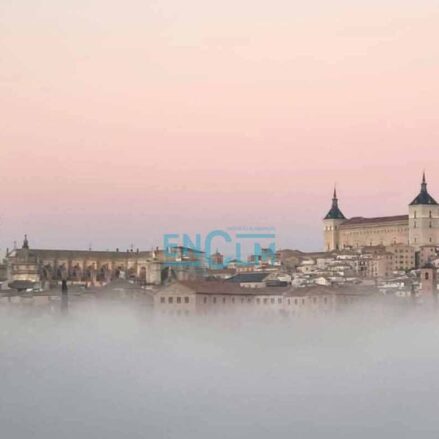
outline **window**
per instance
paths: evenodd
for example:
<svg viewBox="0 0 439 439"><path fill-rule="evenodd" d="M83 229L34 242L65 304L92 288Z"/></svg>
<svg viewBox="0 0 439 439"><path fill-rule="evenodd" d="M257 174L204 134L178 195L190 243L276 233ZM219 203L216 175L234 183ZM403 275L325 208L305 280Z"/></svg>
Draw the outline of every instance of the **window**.
<svg viewBox="0 0 439 439"><path fill-rule="evenodd" d="M267 304L268 303L268 299L266 298L264 298L263 301L264 304Z"/></svg>
<svg viewBox="0 0 439 439"><path fill-rule="evenodd" d="M160 301L161 303L165 303L165 297L161 297Z"/></svg>
<svg viewBox="0 0 439 439"><path fill-rule="evenodd" d="M226 303L226 299L227 298L223 297L223 303Z"/></svg>
<svg viewBox="0 0 439 439"><path fill-rule="evenodd" d="M427 272L425 272L424 280L425 278L425 280L429 280L429 273Z"/></svg>
<svg viewBox="0 0 439 439"><path fill-rule="evenodd" d="M168 299L168 303L171 303L169 304L173 303L173 297L169 297Z"/></svg>
<svg viewBox="0 0 439 439"><path fill-rule="evenodd" d="M213 297L213 303L216 303L217 302L217 298L215 297Z"/></svg>
<svg viewBox="0 0 439 439"><path fill-rule="evenodd" d="M176 300L177 303L181 303L181 297L177 297Z"/></svg>
<svg viewBox="0 0 439 439"><path fill-rule="evenodd" d="M281 304L282 303L282 299L280 298L278 298L278 304Z"/></svg>
<svg viewBox="0 0 439 439"><path fill-rule="evenodd" d="M429 218L432 218L432 211L429 211Z"/></svg>
<svg viewBox="0 0 439 439"><path fill-rule="evenodd" d="M271 304L274 304L275 303L275 299L273 298L271 298Z"/></svg>
<svg viewBox="0 0 439 439"><path fill-rule="evenodd" d="M294 301L296 306L297 304L298 306L298 299L295 299Z"/></svg>
<svg viewBox="0 0 439 439"><path fill-rule="evenodd" d="M257 304L260 304L260 298L257 298L256 300Z"/></svg>
<svg viewBox="0 0 439 439"><path fill-rule="evenodd" d="M186 304L190 302L189 297L185 297L184 300L184 301Z"/></svg>
<svg viewBox="0 0 439 439"><path fill-rule="evenodd" d="M207 297L204 297L203 301L206 305L207 301Z"/></svg>

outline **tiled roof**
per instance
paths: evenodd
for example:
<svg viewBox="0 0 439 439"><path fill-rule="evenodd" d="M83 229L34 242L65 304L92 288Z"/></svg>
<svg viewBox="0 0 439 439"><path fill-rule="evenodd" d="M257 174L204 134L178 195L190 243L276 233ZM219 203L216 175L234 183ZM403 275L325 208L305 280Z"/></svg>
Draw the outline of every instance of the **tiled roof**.
<svg viewBox="0 0 439 439"><path fill-rule="evenodd" d="M417 196L410 204L411 205L436 205L438 204L432 196L425 190L426 191L421 191Z"/></svg>
<svg viewBox="0 0 439 439"><path fill-rule="evenodd" d="M287 297L300 297L324 295L369 295L375 292L374 288L357 286L341 287L336 288L321 286L313 286L302 288L295 288L291 286L285 287L243 288L238 284L225 281L180 281L179 284L191 290L196 294L215 295L237 295L254 296L281 295Z"/></svg>
<svg viewBox="0 0 439 439"><path fill-rule="evenodd" d="M9 288L13 289L22 290L31 288L37 283L32 281L26 280L14 280L8 284Z"/></svg>
<svg viewBox="0 0 439 439"><path fill-rule="evenodd" d="M345 219L345 217L341 211L338 206L338 200L335 188L331 208L327 214L324 219Z"/></svg>
<svg viewBox="0 0 439 439"><path fill-rule="evenodd" d="M341 224L340 228L343 228L347 226L355 225L374 224L386 222L390 223L395 222L401 222L408 221L409 217L408 215L396 215L398 216L376 217L372 218L356 217L351 218L347 220Z"/></svg>
<svg viewBox="0 0 439 439"><path fill-rule="evenodd" d="M330 210L327 214L324 219L345 219L345 217L343 213L341 211L338 206L332 206Z"/></svg>
<svg viewBox="0 0 439 439"><path fill-rule="evenodd" d="M262 282L269 274L270 273L262 272L253 272L249 273L240 273L236 275L229 279L228 278L228 282L239 283L260 282Z"/></svg>
<svg viewBox="0 0 439 439"><path fill-rule="evenodd" d="M192 290L197 294L215 294L228 295L226 294L235 295L248 295L252 296L259 295L282 295L288 291L290 287L277 287L255 288L248 288L242 287L237 283L225 281L181 281L180 284Z"/></svg>
<svg viewBox="0 0 439 439"><path fill-rule="evenodd" d="M132 256L141 257L152 257L152 251L142 251L138 252L134 251L106 251L84 250L69 250L47 249L30 249L30 254L42 258L63 258L93 258L98 257L119 258L134 257ZM17 253L23 252L22 250L18 248Z"/></svg>
<svg viewBox="0 0 439 439"><path fill-rule="evenodd" d="M436 205L438 204L430 194L428 193L427 188L427 184L425 176L425 172L424 172L421 185L421 190L420 192L417 196L410 204L411 205Z"/></svg>

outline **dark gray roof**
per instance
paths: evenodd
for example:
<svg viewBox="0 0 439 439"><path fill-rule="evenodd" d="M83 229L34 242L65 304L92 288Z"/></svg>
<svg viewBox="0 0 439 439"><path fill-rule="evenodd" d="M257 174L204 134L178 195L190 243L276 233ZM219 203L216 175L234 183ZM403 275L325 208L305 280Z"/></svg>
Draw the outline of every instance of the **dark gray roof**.
<svg viewBox="0 0 439 439"><path fill-rule="evenodd" d="M430 262L428 262L421 267L423 269L433 269L437 268Z"/></svg>
<svg viewBox="0 0 439 439"><path fill-rule="evenodd" d="M331 208L327 214L324 219L346 219L344 215L338 206L338 200L335 188L334 191Z"/></svg>
<svg viewBox="0 0 439 439"><path fill-rule="evenodd" d="M427 189L427 185L425 176L424 172L423 179L421 185L421 190L419 194L417 196L410 204L411 205L436 205L438 204L432 196L428 193Z"/></svg>
<svg viewBox="0 0 439 439"><path fill-rule="evenodd" d="M25 280L14 280L8 284L9 288L19 290L25 290L33 287L36 283L36 282Z"/></svg>
<svg viewBox="0 0 439 439"><path fill-rule="evenodd" d="M240 273L232 277L225 282L245 283L258 282L262 282L269 274L270 273L262 272L252 272L248 273Z"/></svg>
<svg viewBox="0 0 439 439"><path fill-rule="evenodd" d="M242 287L237 283L225 281L213 281L199 280L197 281L181 281L177 283L191 289L195 294L212 295L232 295L253 296L264 295L262 296L273 295L277 296L286 294L292 287L262 287L254 288ZM166 287L157 293L164 292L166 292Z"/></svg>

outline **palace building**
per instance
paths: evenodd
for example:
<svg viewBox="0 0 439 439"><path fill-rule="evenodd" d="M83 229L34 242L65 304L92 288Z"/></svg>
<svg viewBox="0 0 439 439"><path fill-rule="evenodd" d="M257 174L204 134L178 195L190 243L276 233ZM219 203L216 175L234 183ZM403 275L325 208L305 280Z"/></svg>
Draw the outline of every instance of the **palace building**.
<svg viewBox="0 0 439 439"><path fill-rule="evenodd" d="M439 245L439 205L428 192L426 179L424 172L420 192L408 206L408 215L402 215L372 218L356 217L347 219L339 208L336 190L334 192L331 208L323 220L324 234L324 243L325 251L333 251L345 249L352 249L376 245L388 246L399 244L410 245L418 251L423 247Z"/></svg>

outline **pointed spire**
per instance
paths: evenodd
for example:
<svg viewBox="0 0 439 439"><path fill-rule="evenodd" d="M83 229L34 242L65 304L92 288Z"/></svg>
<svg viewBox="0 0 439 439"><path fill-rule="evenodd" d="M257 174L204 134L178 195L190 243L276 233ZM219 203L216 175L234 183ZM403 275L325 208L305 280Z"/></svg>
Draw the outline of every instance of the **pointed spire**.
<svg viewBox="0 0 439 439"><path fill-rule="evenodd" d="M423 172L421 186L421 190L419 194L410 204L411 205L437 205L437 203L432 196L428 193L427 188L427 184L425 170Z"/></svg>
<svg viewBox="0 0 439 439"><path fill-rule="evenodd" d="M337 196L336 185L334 185L334 189L332 202L332 206L330 210L326 216L325 219L345 219L345 218L338 206L338 200Z"/></svg>
<svg viewBox="0 0 439 439"><path fill-rule="evenodd" d="M29 244L27 236L27 234L25 234L24 237L24 239L22 247L24 249L29 249Z"/></svg>
<svg viewBox="0 0 439 439"><path fill-rule="evenodd" d="M421 186L421 190L422 192L426 192L427 190L427 185L426 181L425 170L423 172L423 176Z"/></svg>
<svg viewBox="0 0 439 439"><path fill-rule="evenodd" d="M336 188L336 184L334 184L334 189L332 203L332 207L336 209L338 209L338 201Z"/></svg>

